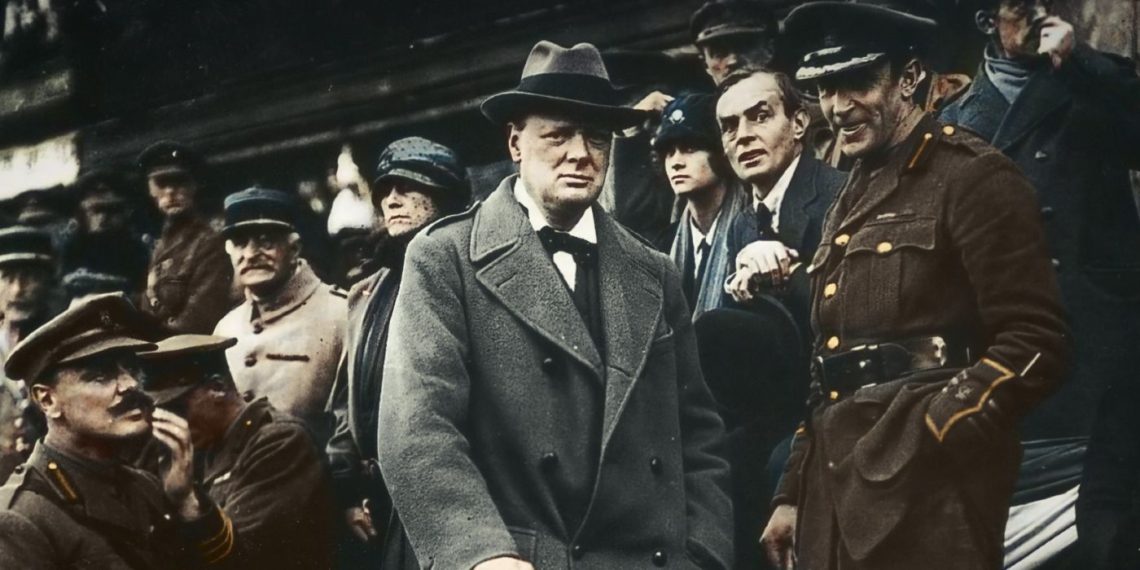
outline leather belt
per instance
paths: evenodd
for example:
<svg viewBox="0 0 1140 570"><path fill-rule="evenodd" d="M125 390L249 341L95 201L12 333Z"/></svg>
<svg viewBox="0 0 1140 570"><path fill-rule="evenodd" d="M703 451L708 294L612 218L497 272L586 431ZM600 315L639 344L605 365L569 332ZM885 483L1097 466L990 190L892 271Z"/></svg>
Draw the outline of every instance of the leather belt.
<svg viewBox="0 0 1140 570"><path fill-rule="evenodd" d="M861 388L896 379L911 372L946 367L965 367L972 364L971 351L967 345L948 342L942 335L898 340L886 343L860 345L842 353L825 357L817 356L813 362L812 373L825 394L830 394L833 401L840 395L847 395Z"/></svg>

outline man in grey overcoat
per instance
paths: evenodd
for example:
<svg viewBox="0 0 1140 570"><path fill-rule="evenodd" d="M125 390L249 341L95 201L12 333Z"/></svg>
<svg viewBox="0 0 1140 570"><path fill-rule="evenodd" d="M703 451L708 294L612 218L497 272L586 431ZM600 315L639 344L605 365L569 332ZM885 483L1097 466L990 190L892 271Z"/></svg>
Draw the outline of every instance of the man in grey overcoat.
<svg viewBox="0 0 1140 570"><path fill-rule="evenodd" d="M675 567L728 569L732 566L732 511L727 491L728 465L720 455L723 426L700 372L694 336L677 269L670 260L620 226L595 203L605 175L612 132L643 119L637 111L621 107L596 47L584 43L567 49L545 41L533 47L517 89L486 99L482 112L509 131L508 147L520 174L506 178L484 203L431 225L410 242L391 325L380 407L378 459L398 516L386 554L386 568L480 569L635 568Z"/></svg>

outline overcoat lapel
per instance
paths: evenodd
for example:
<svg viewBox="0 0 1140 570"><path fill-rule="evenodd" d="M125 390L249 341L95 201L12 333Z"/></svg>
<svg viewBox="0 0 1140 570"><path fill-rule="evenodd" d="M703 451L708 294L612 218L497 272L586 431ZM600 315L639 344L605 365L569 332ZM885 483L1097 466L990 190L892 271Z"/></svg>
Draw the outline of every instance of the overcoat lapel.
<svg viewBox="0 0 1140 570"><path fill-rule="evenodd" d="M598 231L599 284L602 306L607 358L606 393L602 435L603 451L629 395L642 373L663 304L660 282L644 268L641 261L626 248L642 247L624 234L611 217L595 206L595 218Z"/></svg>
<svg viewBox="0 0 1140 570"><path fill-rule="evenodd" d="M1041 70L1036 73L1014 101L994 136L993 145L1004 152L1034 130L1043 120L1056 111L1068 105L1071 100L1070 90L1056 74L1049 70Z"/></svg>
<svg viewBox="0 0 1140 570"><path fill-rule="evenodd" d="M784 244L794 244L797 248L802 244L810 214L807 208L817 200L816 176L819 163L807 153L803 153L786 191L780 217L780 233Z"/></svg>
<svg viewBox="0 0 1140 570"><path fill-rule="evenodd" d="M575 306L569 289L546 252L521 207L512 195L515 175L506 179L479 210L475 217L472 233L470 256L477 269L476 278L504 307L527 326L594 372L600 381L604 378L602 360L583 319Z"/></svg>

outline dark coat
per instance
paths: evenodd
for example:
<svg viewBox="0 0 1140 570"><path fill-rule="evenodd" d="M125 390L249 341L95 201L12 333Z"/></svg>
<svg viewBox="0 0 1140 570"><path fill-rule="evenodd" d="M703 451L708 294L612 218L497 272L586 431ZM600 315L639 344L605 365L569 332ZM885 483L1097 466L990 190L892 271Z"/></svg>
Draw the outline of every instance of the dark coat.
<svg viewBox="0 0 1140 570"><path fill-rule="evenodd" d="M692 323L681 292L679 272L669 258L648 248L595 205L600 302L604 319L605 350L598 350L566 287L513 195L511 176L484 202L466 213L441 220L412 239L391 326L381 402L379 460L398 515L422 568L464 569L499 555L517 555L542 568L652 568L665 563L682 567L730 568L732 564L732 509L727 492L728 466L719 454L724 429L699 369Z"/></svg>
<svg viewBox="0 0 1140 570"><path fill-rule="evenodd" d="M332 500L328 477L320 452L308 430L300 420L277 411L264 398L252 402L231 426L217 448L198 453L196 458L202 465L202 488L230 519L235 537L230 554L210 567L214 568L319 570L332 568L333 526Z"/></svg>
<svg viewBox="0 0 1140 570"><path fill-rule="evenodd" d="M797 555L804 568L946 569L1001 568L1003 532L1020 456L1019 439L1011 425L1053 389L1067 364L1067 332L1032 188L1010 160L976 137L924 118L904 143L891 150L877 173L860 160L826 218L821 245L808 270L812 277L815 356L826 357L864 345L936 335L971 348L968 368L937 368L898 378L885 378L846 397L834 392L816 398L807 428L799 433L776 501L799 503Z"/></svg>
<svg viewBox="0 0 1140 570"><path fill-rule="evenodd" d="M778 237L785 246L798 252L805 269L819 245L824 218L828 209L847 177L847 173L839 171L820 161L808 151L801 153L799 162L786 190L780 210ZM801 271L796 272L787 289L776 296L792 314L806 339L810 330L810 280ZM757 225L750 195L743 212L735 219L728 240L728 250L729 273L735 271L735 260L740 251L749 244L759 240L760 230Z"/></svg>
<svg viewBox="0 0 1140 570"><path fill-rule="evenodd" d="M689 298L694 321L703 313L723 306L731 300L724 293L725 280L733 269L728 257L728 238L732 227L744 207L747 196L735 181L727 191L718 214L712 236L705 236L710 242L710 250L705 261L706 267L700 283L695 282L696 258L692 240L692 217L689 208L685 208L675 230L669 253L682 275L683 287L692 279L693 294Z"/></svg>
<svg viewBox="0 0 1140 570"><path fill-rule="evenodd" d="M640 129L635 136L615 136L611 150L610 168L599 203L603 204L619 223L646 239L659 251L668 251L677 225L673 223L677 200L660 162L654 159L651 149L651 134Z"/></svg>
<svg viewBox="0 0 1140 570"><path fill-rule="evenodd" d="M1140 221L1132 195L1128 169L1140 169L1140 80L1131 61L1078 44L1065 66L1054 72L1045 61L1011 106L980 69L969 91L942 111L941 121L960 124L982 136L1019 165L1036 190L1050 254L1054 261L1064 304L1069 315L1076 349L1073 370L1062 389L1038 408L1022 425L1025 439L1089 435L1100 396L1107 385L1131 379L1135 367L1130 358L1140 332Z"/></svg>
<svg viewBox="0 0 1140 570"><path fill-rule="evenodd" d="M218 322L238 301L234 292L232 267L225 251L223 238L202 219L194 218L165 224L151 258L142 309L158 317L162 324L175 333L210 334Z"/></svg>
<svg viewBox="0 0 1140 570"><path fill-rule="evenodd" d="M174 510L167 502L160 481L150 473L117 464L101 464L63 454L39 442L25 465L20 466L0 491L0 567L34 570L85 569L115 570L172 569L197 567L201 562L197 555L225 549L228 543L224 516L207 500L202 505L206 514L193 524L179 523Z"/></svg>

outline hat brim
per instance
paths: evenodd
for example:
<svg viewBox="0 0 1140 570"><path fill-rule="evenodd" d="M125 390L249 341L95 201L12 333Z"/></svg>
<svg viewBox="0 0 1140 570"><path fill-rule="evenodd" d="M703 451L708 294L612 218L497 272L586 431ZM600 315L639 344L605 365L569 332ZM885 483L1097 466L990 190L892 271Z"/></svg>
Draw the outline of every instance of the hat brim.
<svg viewBox="0 0 1140 570"><path fill-rule="evenodd" d="M714 40L731 37L750 36L775 36L765 28L732 24L725 24L708 28L699 33L693 42L696 46L700 47L704 44Z"/></svg>
<svg viewBox="0 0 1140 570"><path fill-rule="evenodd" d="M53 265L54 259L50 256L45 254L29 253L12 253L8 254L0 255L0 265L37 263L47 265Z"/></svg>
<svg viewBox="0 0 1140 570"><path fill-rule="evenodd" d="M124 336L114 336L90 343L77 351L55 361L55 365L65 364L117 350L129 350L135 352L153 350L158 345L142 340Z"/></svg>
<svg viewBox="0 0 1140 570"><path fill-rule="evenodd" d="M785 34L792 36L825 18L838 19L845 19L853 17L868 17L895 24L919 32L934 32L938 27L938 23L932 19L903 12L886 7L869 4L859 4L845 1L823 0L801 5L790 12L785 21Z"/></svg>
<svg viewBox="0 0 1140 570"><path fill-rule="evenodd" d="M260 218L258 219L246 220L224 227L221 231L222 236L228 238L244 229L256 227L268 227L280 229L288 231L297 231L294 226L286 222L280 220L268 218Z"/></svg>
<svg viewBox="0 0 1140 570"><path fill-rule="evenodd" d="M649 117L650 113L627 107L606 105L586 102L579 100L519 91L509 91L494 95L486 99L480 106L482 112L488 119L497 124L504 125L526 114L547 112L555 114L568 114L574 116L584 116L589 122L617 130L639 125Z"/></svg>
<svg viewBox="0 0 1140 570"><path fill-rule="evenodd" d="M177 164L167 164L146 169L146 174L148 178L167 175L180 174L190 175L193 173L191 169L183 165Z"/></svg>
<svg viewBox="0 0 1140 570"><path fill-rule="evenodd" d="M394 168L373 179L373 185L378 184L386 179L393 178L397 178L406 180L421 184L436 189L445 190L449 187L433 180L429 177L409 169L403 168Z"/></svg>

